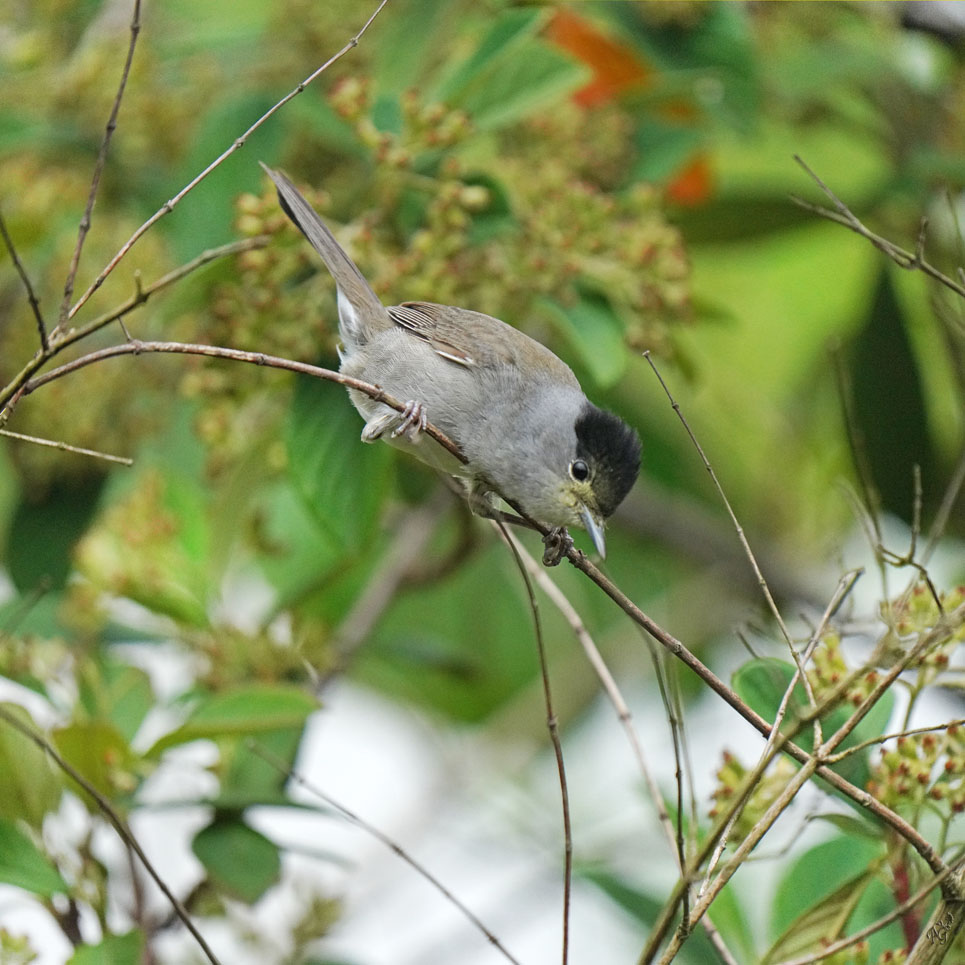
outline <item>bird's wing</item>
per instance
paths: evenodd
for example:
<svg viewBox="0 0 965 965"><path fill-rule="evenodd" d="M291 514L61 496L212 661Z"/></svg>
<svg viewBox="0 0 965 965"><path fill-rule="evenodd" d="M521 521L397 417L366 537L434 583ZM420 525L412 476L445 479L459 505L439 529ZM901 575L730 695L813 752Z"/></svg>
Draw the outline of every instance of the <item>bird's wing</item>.
<svg viewBox="0 0 965 965"><path fill-rule="evenodd" d="M428 343L437 354L457 364L467 367L487 366L516 363L518 354L517 341L529 338L498 319L478 312L425 302L407 302L388 309L390 317L395 324Z"/></svg>

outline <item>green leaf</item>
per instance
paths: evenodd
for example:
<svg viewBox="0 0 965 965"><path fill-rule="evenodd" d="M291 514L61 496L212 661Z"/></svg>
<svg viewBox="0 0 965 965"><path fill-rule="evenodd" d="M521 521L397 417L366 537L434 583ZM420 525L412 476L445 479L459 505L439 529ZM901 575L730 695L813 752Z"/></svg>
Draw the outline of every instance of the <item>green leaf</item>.
<svg viewBox="0 0 965 965"><path fill-rule="evenodd" d="M873 877L869 872L850 879L836 891L795 919L786 932L781 935L762 960L762 965L766 965L817 951L826 943L842 937L846 924Z"/></svg>
<svg viewBox="0 0 965 965"><path fill-rule="evenodd" d="M68 892L68 887L53 864L12 821L0 818L0 881L23 889L46 898L58 893L63 894Z"/></svg>
<svg viewBox="0 0 965 965"><path fill-rule="evenodd" d="M623 339L623 325L608 299L586 289L575 303L566 305L548 299L541 299L539 305L549 314L599 387L604 389L612 386L619 380L626 368L627 356Z"/></svg>
<svg viewBox="0 0 965 965"><path fill-rule="evenodd" d="M281 863L278 847L264 836L239 820L217 820L198 833L192 843L192 849L215 884L237 898L250 904L258 900L279 878Z"/></svg>
<svg viewBox="0 0 965 965"><path fill-rule="evenodd" d="M350 403L343 388L333 383L307 377L298 377L286 430L286 440L289 456L290 477L306 506L333 543L347 551L357 551L375 535L380 509L388 487L388 463L392 455L383 444L365 445L360 442L361 419Z"/></svg>
<svg viewBox="0 0 965 965"><path fill-rule="evenodd" d="M42 587L46 591L64 586L70 571L72 551L94 516L103 486L104 477L97 476L70 482L55 482L39 500L36 496L22 497L12 516L5 541L7 570L17 589L26 592Z"/></svg>
<svg viewBox="0 0 965 965"><path fill-rule="evenodd" d="M502 182L485 173L475 173L463 177L464 184L484 187L488 193L488 204L483 210L473 212L468 238L471 245L482 244L514 228L518 224L512 210L509 194Z"/></svg>
<svg viewBox="0 0 965 965"><path fill-rule="evenodd" d="M927 489L938 495L940 486L927 486L927 481L940 479L930 435L924 396L923 377L908 336L909 322L896 295L889 270L884 268L879 275L866 320L851 349L850 372L856 433L866 467L880 496L882 508L911 523L915 498L913 467L918 465Z"/></svg>
<svg viewBox="0 0 965 965"><path fill-rule="evenodd" d="M74 722L56 730L52 736L53 742L64 759L77 770L102 794L109 796L116 792L117 777L121 771L133 769L133 756L128 743L112 723L102 720ZM95 803L89 802L92 808L96 807Z"/></svg>
<svg viewBox="0 0 965 965"><path fill-rule="evenodd" d="M86 945L79 946L68 961L66 965L138 965L142 961L143 935L140 931L132 931L122 935L110 935L96 946Z"/></svg>
<svg viewBox="0 0 965 965"><path fill-rule="evenodd" d="M521 7L507 10L501 15L471 56L456 67L435 91L435 98L453 105L465 91L473 85L498 56L512 53L514 47L534 34L539 28L545 16L538 9Z"/></svg>
<svg viewBox="0 0 965 965"><path fill-rule="evenodd" d="M752 708L769 721L773 721L782 698L794 674L794 667L790 664L772 657L748 662L733 675L734 689ZM878 701L838 747L843 750L882 735L893 712L894 695L888 690ZM834 771L860 787L864 786L869 776L869 750L848 756L831 767ZM856 708L846 701L822 716L822 733L825 740L845 724ZM783 727L788 727L808 709L808 701L803 686L798 682L795 686ZM794 743L809 752L813 746L813 727L809 724L795 736Z"/></svg>
<svg viewBox="0 0 965 965"><path fill-rule="evenodd" d="M0 817L22 820L39 830L46 815L57 807L63 787L61 772L54 767L41 749L6 722L0 720L0 794ZM2 703L3 710L34 730L38 729L29 713L21 706L9 703Z"/></svg>
<svg viewBox="0 0 965 965"><path fill-rule="evenodd" d="M286 801L284 790L304 732L304 725L293 728L284 728L259 734L254 748L250 747L248 741L240 741L229 751L223 751L227 766L216 803L219 808L241 809L252 804L271 801L282 802Z"/></svg>
<svg viewBox="0 0 965 965"><path fill-rule="evenodd" d="M116 726L125 740L130 742L154 703L154 695L148 675L143 670L106 657L102 660L86 662L79 666L79 698L82 705L91 717L107 719Z"/></svg>
<svg viewBox="0 0 965 965"><path fill-rule="evenodd" d="M794 666L775 658L764 658L749 661L736 671L732 679L733 688L749 706L768 721L774 721L778 709L795 671ZM799 715L807 710L808 700L803 687L799 681L794 687L784 723L789 724L796 720ZM809 741L809 732L805 735Z"/></svg>
<svg viewBox="0 0 965 965"><path fill-rule="evenodd" d="M502 15L472 56L441 84L437 92L438 98L451 106L465 110L481 130L494 129L519 120L538 108L575 90L588 80L589 70L554 48L533 37L544 16L543 11L523 8L509 10Z"/></svg>
<svg viewBox="0 0 965 965"><path fill-rule="evenodd" d="M448 0L394 0L379 20L379 34L380 54L370 67L378 90L398 94L419 84L420 77L427 64L432 64L441 28L451 31L452 21L447 15Z"/></svg>
<svg viewBox="0 0 965 965"><path fill-rule="evenodd" d="M146 757L155 758L168 748L195 740L258 735L286 729L301 729L309 715L317 709L318 704L315 698L301 689L292 687L257 685L248 688L214 696L200 703L185 723L160 739L148 750Z"/></svg>
<svg viewBox="0 0 965 965"><path fill-rule="evenodd" d="M882 842L850 837L838 837L812 848L790 867L778 886L771 914L772 932L780 935L766 957L765 962L776 961L815 950L821 939L833 940L841 936L864 891L875 876L874 864L885 854Z"/></svg>
<svg viewBox="0 0 965 965"><path fill-rule="evenodd" d="M634 167L630 181L662 182L678 171L694 154L704 141L706 135L694 127L662 120L648 112L640 121L634 133L634 141L639 154L639 160ZM785 206L791 205L785 198Z"/></svg>
<svg viewBox="0 0 965 965"><path fill-rule="evenodd" d="M664 897L652 895L630 884L622 877L606 868L591 867L576 871L580 878L592 883L647 930L655 922L663 906ZM677 960L682 963L703 963L717 960L705 932L698 930L691 935ZM717 925L718 919L714 913L722 902L728 906L732 903L727 888L714 904L710 917ZM745 914L743 918L745 934L741 940L751 941L747 931Z"/></svg>

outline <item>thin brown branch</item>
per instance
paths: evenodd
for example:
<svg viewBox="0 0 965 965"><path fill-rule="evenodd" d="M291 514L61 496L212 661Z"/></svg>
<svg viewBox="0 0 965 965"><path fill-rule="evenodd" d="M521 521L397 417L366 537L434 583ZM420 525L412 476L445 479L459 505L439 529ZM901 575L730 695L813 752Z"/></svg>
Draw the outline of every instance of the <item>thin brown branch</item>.
<svg viewBox="0 0 965 965"><path fill-rule="evenodd" d="M562 965L567 965L569 952L569 936L573 859L572 831L568 787L557 716L554 709L547 657L538 604L531 580L522 557L506 526L500 521L495 521L511 551L523 581L533 619L548 727L556 761L560 790L564 837L564 867L562 941Z"/></svg>
<svg viewBox="0 0 965 965"><path fill-rule="evenodd" d="M21 394L32 392L49 382L107 358L156 352L202 355L279 368L333 381L364 393L398 411L403 411L403 403L390 396L380 388L333 371L302 363L258 353L213 346L171 342L142 342L136 340L91 353L34 378L21 387ZM611 580L598 569L583 552L571 546L564 553L569 562L599 587L625 614L693 672L712 690L767 739L773 733L772 725L751 708L680 641L650 618ZM912 846L936 874L946 867L930 844L902 817L822 764L817 773L836 789L883 821ZM464 464L466 459L457 446L430 423L425 431ZM806 751L782 737L780 748L800 763L804 763L810 758ZM523 517L529 526L544 535L550 532L548 528L527 517L511 499L504 497L505 501Z"/></svg>
<svg viewBox="0 0 965 965"><path fill-rule="evenodd" d="M965 283L959 283L930 264L923 257L927 221L922 219L914 253L904 249L869 229L812 169L798 155L794 155L794 160L810 177L833 205L833 211L794 196L790 199L801 207L829 220L842 225L863 237L900 267L907 270L918 270L960 296L965 298Z"/></svg>
<svg viewBox="0 0 965 965"><path fill-rule="evenodd" d="M88 366L111 358L129 355L156 354L185 354L218 358L285 370L334 382L361 392L397 411L403 411L405 405L378 387L335 371L296 361L260 353L203 344L156 341L132 340L87 354L33 378L23 386L22 395L28 395L42 386ZM467 460L455 443L430 423L424 431L464 464Z"/></svg>
<svg viewBox="0 0 965 965"><path fill-rule="evenodd" d="M569 625L582 648L617 716L630 744L637 765L657 812L659 822L668 841L669 847L678 864L678 870L683 871L684 856L678 849L674 825L664 803L662 794L645 759L641 742L634 726L631 712L617 684L578 612L567 597L552 579L546 569L536 562L512 533L501 530L503 538L511 542L533 580L537 583ZM736 965L736 961L711 921L706 918L701 921L707 933L726 965Z"/></svg>
<svg viewBox="0 0 965 965"><path fill-rule="evenodd" d="M488 927L434 875L394 840L362 818L356 813L321 789L268 750L252 740L248 742L249 749L281 774L298 785L339 814L342 818L377 840L395 854L434 888L486 937L490 944L510 962L519 965L517 961Z"/></svg>
<svg viewBox="0 0 965 965"><path fill-rule="evenodd" d="M5 429L0 429L0 435L37 445L53 448L126 466L133 466L133 459L82 447L74 446L62 441L56 441L24 434Z"/></svg>
<svg viewBox="0 0 965 965"><path fill-rule="evenodd" d="M29 277L19 257L15 246L7 228L5 221L0 212L0 233L16 270L24 286L36 323L41 344L41 349L45 354L49 349L49 342L45 323L41 313L39 301Z"/></svg>
<svg viewBox="0 0 965 965"><path fill-rule="evenodd" d="M271 235L258 235L205 250L189 261L172 270L147 286L141 284L139 276L135 275L135 292L124 302L83 326L70 329L62 334L56 346L58 350L75 343L115 321L120 321L123 317L147 302L151 296L177 282L197 270L216 260L264 247L273 239Z"/></svg>
<svg viewBox="0 0 965 965"><path fill-rule="evenodd" d="M723 503L770 611L774 618L791 653L800 669L800 661L792 639L743 529L729 500L709 460L653 360L650 351L646 350L643 354L658 380L670 403L685 429L711 479L718 494ZM809 694L809 699L813 700L813 695Z"/></svg>
<svg viewBox="0 0 965 965"><path fill-rule="evenodd" d="M141 0L134 0L130 28L130 39L123 69L118 87L95 164L85 209L78 227L78 235L65 282L63 298L57 323L52 334L56 336L66 322L82 252L91 223L93 209L100 182L105 165L110 144L117 125L117 118L130 73L140 28Z"/></svg>
<svg viewBox="0 0 965 965"><path fill-rule="evenodd" d="M333 64L358 45L362 37L385 6L389 0L382 0L359 31L335 54L308 76L259 118L212 162L138 228L111 259L105 267L67 313L67 318L73 318L80 309L101 286L117 265L144 234L158 221L173 210L182 199L229 157L244 146L251 135L288 102L303 91L319 76Z"/></svg>
<svg viewBox="0 0 965 965"><path fill-rule="evenodd" d="M41 750L93 800L128 848L136 854L142 865L169 902L174 913L191 935L208 960L213 965L220 965L219 960L191 919L185 907L168 886L149 859L126 823L108 799L65 759L59 753L45 737L27 725L5 707L0 706L0 718Z"/></svg>

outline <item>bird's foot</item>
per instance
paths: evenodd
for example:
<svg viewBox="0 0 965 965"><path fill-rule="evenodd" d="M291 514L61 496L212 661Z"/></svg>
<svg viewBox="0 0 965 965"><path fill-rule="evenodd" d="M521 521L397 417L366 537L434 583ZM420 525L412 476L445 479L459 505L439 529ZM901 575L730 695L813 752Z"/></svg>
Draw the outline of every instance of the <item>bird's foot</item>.
<svg viewBox="0 0 965 965"><path fill-rule="evenodd" d="M420 431L424 430L428 424L428 417L422 404L414 400L410 400L406 403L402 412L391 411L373 418L364 426L361 435L362 442L373 443L381 438L388 430L392 439L407 433L413 441Z"/></svg>
<svg viewBox="0 0 965 965"><path fill-rule="evenodd" d="M428 424L428 417L423 404L415 400L408 400L401 414L401 420L391 433L391 438L396 438L406 433L411 440L415 439L421 431L425 430Z"/></svg>
<svg viewBox="0 0 965 965"><path fill-rule="evenodd" d="M545 566L550 567L558 565L563 558L573 546L574 542L564 527L558 527L551 530L543 537L544 549L542 561Z"/></svg>

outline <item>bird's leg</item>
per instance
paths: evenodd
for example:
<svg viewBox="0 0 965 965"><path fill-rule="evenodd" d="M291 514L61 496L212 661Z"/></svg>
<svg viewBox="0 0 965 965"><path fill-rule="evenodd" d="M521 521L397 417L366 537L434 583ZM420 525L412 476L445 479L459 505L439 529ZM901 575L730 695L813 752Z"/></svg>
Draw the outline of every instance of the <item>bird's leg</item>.
<svg viewBox="0 0 965 965"><path fill-rule="evenodd" d="M551 530L543 537L544 551L542 561L545 566L550 567L558 565L562 559L574 545L574 541L567 531L565 527L558 527Z"/></svg>

